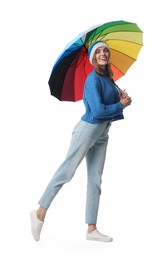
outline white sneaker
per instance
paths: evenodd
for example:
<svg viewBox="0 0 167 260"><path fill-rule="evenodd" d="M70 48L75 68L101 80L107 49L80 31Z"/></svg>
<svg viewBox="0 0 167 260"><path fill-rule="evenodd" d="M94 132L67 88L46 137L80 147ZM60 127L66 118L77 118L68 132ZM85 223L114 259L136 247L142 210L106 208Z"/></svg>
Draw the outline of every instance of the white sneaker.
<svg viewBox="0 0 167 260"><path fill-rule="evenodd" d="M31 228L31 232L33 237L35 241L39 241L40 239L40 235L42 227L44 223L45 222L41 221L37 218L36 211L32 211L30 212Z"/></svg>
<svg viewBox="0 0 167 260"><path fill-rule="evenodd" d="M105 242L112 242L113 240L112 238L105 235L101 233L97 230L92 231L91 233L87 233L86 238L88 240L96 241Z"/></svg>

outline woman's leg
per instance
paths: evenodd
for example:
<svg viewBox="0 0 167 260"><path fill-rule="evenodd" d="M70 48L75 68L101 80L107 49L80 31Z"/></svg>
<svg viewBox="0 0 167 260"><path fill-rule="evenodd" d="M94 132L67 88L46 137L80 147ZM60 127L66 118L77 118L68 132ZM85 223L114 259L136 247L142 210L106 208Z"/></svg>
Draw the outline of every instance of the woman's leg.
<svg viewBox="0 0 167 260"><path fill-rule="evenodd" d="M40 208L48 209L52 201L63 185L71 180L77 168L87 153L88 153L89 149L91 149L102 134L106 131L106 127L107 123L101 124L90 124L83 121L80 121L74 129L72 134L72 138L68 152L64 162L62 164L58 169L52 178L41 198L39 201ZM102 164L100 163L99 169L100 168ZM97 150L97 157L98 155L98 148ZM96 148L98 144L94 147L95 148ZM100 154L99 157L101 157Z"/></svg>
<svg viewBox="0 0 167 260"><path fill-rule="evenodd" d="M43 226L45 217L48 209L52 201L61 188L66 182L70 181L74 174L78 166L82 160L92 144L91 143L92 137L91 131L87 131L88 129L87 124L82 121L81 121L74 129L72 138L68 152L64 162L63 163L56 172L47 187L40 200L39 199L39 204L40 206L36 212L35 210L30 212L31 226L31 230L34 240L38 241L40 240L40 236L41 230Z"/></svg>
<svg viewBox="0 0 167 260"><path fill-rule="evenodd" d="M107 131L103 134L89 151L86 157L87 161L88 175L87 194L86 211L86 223L88 224L88 228L87 232L86 239L89 240L104 242L112 242L113 240L112 238L99 232L96 225L99 206L99 200L100 200L102 176L105 160L108 141L108 135L109 125L106 130Z"/></svg>
<svg viewBox="0 0 167 260"><path fill-rule="evenodd" d="M89 149L92 144L91 134L87 129L87 125L86 123L81 121L74 129L72 136L72 138L68 152L66 157L64 161L58 169L52 178L42 196L39 201L39 202L40 207L38 211L39 213L40 218L42 213L43 217L52 202L52 201L63 185L71 180L77 168L85 156Z"/></svg>
<svg viewBox="0 0 167 260"><path fill-rule="evenodd" d="M95 125L87 123L81 120L74 129L72 138L68 153L65 160L62 165L58 169L48 185L39 202L40 208L36 211L31 211L31 224L32 234L35 240L39 242L41 229L42 228L46 213L52 201L56 195L65 183L71 180L78 166L89 150L91 148L101 135L106 127L106 123L100 124Z"/></svg>
<svg viewBox="0 0 167 260"><path fill-rule="evenodd" d="M101 192L101 178L103 171L105 161L108 138L109 124L97 125L91 125L81 121L82 128L78 125L73 132L73 136L68 153L64 162L57 171L48 185L44 193L39 202L40 207L37 211L37 217L43 222L48 209L53 199L61 188L66 182L70 181L74 174L78 166L86 154L87 167L88 175L87 196L86 209L86 223L90 224L89 228L90 230L95 229L96 225L99 203L100 196Z"/></svg>
<svg viewBox="0 0 167 260"><path fill-rule="evenodd" d="M101 186L103 170L106 156L106 153L108 141L108 133L109 127L107 127L102 136L98 139L94 145L88 152L86 156L87 167L88 179L87 188L86 209L86 222L88 225L88 232L90 232L96 229L96 225L99 206L99 203L101 191Z"/></svg>

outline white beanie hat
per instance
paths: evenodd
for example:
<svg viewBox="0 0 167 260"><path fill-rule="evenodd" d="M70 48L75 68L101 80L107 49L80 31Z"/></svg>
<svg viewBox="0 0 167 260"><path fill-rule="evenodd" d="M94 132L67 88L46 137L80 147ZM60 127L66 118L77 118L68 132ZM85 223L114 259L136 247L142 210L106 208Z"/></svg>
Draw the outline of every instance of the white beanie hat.
<svg viewBox="0 0 167 260"><path fill-rule="evenodd" d="M102 47L107 47L110 51L110 49L107 43L106 43L102 41L96 41L94 42L89 46L88 51L88 55L90 63L93 64L93 57L95 52L97 48Z"/></svg>

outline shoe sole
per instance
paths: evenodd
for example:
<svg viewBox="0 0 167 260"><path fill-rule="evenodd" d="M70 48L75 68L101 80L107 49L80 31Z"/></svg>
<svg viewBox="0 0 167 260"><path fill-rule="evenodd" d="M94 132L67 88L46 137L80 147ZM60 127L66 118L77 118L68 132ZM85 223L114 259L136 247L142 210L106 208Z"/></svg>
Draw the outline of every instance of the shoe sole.
<svg viewBox="0 0 167 260"><path fill-rule="evenodd" d="M85 239L91 241L104 242L113 242L113 239L109 240L105 240L97 238L87 238Z"/></svg>

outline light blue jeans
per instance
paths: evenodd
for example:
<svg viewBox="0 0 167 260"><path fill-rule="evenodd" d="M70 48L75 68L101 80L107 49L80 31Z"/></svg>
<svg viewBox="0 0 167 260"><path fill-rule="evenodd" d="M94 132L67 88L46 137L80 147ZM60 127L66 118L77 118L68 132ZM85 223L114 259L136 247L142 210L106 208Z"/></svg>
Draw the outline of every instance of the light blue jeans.
<svg viewBox="0 0 167 260"><path fill-rule="evenodd" d="M39 205L44 208L49 208L52 201L63 185L71 180L74 175L77 168L85 156L86 157L87 169L87 187L86 210L86 223L91 224L96 224L98 212L100 195L101 193L101 185L102 179L101 179L103 171L106 156L106 152L108 141L108 134L111 123L110 122L106 122L98 124L92 124L85 122L81 120L75 127L72 134L72 137L69 149L65 159L56 172L49 183L39 202Z"/></svg>

